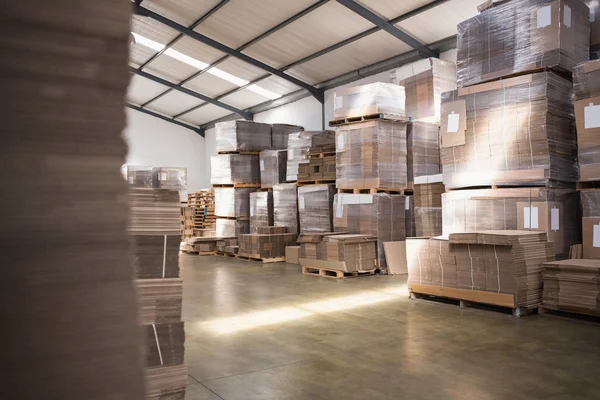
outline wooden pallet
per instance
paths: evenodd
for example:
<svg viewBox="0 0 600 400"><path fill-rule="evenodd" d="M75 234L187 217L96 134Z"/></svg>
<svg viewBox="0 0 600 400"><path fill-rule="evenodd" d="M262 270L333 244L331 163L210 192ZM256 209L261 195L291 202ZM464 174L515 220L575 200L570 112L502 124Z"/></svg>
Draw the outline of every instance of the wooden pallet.
<svg viewBox="0 0 600 400"><path fill-rule="evenodd" d="M257 155L261 152L257 151L245 151L239 150L241 151L222 151L217 153L220 155L238 154L243 155Z"/></svg>
<svg viewBox="0 0 600 400"><path fill-rule="evenodd" d="M413 195L413 189L405 189L383 188L337 188L337 192L340 193L365 194L374 194L379 193L394 194Z"/></svg>
<svg viewBox="0 0 600 400"><path fill-rule="evenodd" d="M260 188L262 184L256 183L238 183L236 184L213 184L212 186L215 188Z"/></svg>
<svg viewBox="0 0 600 400"><path fill-rule="evenodd" d="M273 190L272 185L262 185L260 189L257 190L260 192L272 192Z"/></svg>
<svg viewBox="0 0 600 400"><path fill-rule="evenodd" d="M316 158L324 158L333 156L337 155L335 151L331 151L329 152L313 153L309 153L305 155L306 160L307 159Z"/></svg>
<svg viewBox="0 0 600 400"><path fill-rule="evenodd" d="M345 118L341 118L333 120L329 122L329 126L332 127L352 124L370 121L373 120L387 120L392 121L403 122L407 123L410 121L409 117L390 114L380 113L375 113L377 114L372 114L361 116Z"/></svg>
<svg viewBox="0 0 600 400"><path fill-rule="evenodd" d="M457 305L463 308L467 307L497 311L510 312L514 317L518 318L522 316L529 315L537 312L537 307L529 308L514 305L514 296L510 294L453 288L429 285L415 284L411 283L409 286L410 298L414 300L424 300L433 302Z"/></svg>
<svg viewBox="0 0 600 400"><path fill-rule="evenodd" d="M213 252L194 251L192 250L181 250L183 253L192 255L207 256L216 255L217 253L213 251Z"/></svg>
<svg viewBox="0 0 600 400"><path fill-rule="evenodd" d="M225 252L219 251L218 252L217 250L216 255L227 257L234 258L236 258L237 254Z"/></svg>
<svg viewBox="0 0 600 400"><path fill-rule="evenodd" d="M236 256L237 259L249 261L255 261L265 263L272 263L285 262L285 257L267 258L260 258L259 255L253 254L248 254L238 253Z"/></svg>
<svg viewBox="0 0 600 400"><path fill-rule="evenodd" d="M340 279L375 275L376 269L369 270L365 271L357 271L349 272L337 270L328 269L311 267L312 266L302 266L302 273L307 275L311 275L331 278Z"/></svg>
<svg viewBox="0 0 600 400"><path fill-rule="evenodd" d="M567 319L581 320L594 322L599 323L600 321L600 315L584 310L566 310L562 308L545 305L543 305L537 308L540 315L547 315L559 317Z"/></svg>
<svg viewBox="0 0 600 400"><path fill-rule="evenodd" d="M577 190L597 189L600 189L600 181L578 181L576 185Z"/></svg>
<svg viewBox="0 0 600 400"><path fill-rule="evenodd" d="M322 180L298 180L297 183L298 186L316 185L321 184L335 184L337 180L333 179L324 179Z"/></svg>

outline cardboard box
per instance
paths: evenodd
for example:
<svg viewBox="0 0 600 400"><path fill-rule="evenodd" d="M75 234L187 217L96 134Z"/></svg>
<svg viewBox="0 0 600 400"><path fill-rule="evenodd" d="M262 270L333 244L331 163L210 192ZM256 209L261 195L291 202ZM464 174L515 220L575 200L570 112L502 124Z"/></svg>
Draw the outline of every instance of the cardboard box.
<svg viewBox="0 0 600 400"><path fill-rule="evenodd" d="M392 71L391 76L391 83L405 87L406 103L405 115L411 118L412 121L421 121L439 123L440 117L441 94L456 89L456 63L430 58L415 62Z"/></svg>
<svg viewBox="0 0 600 400"><path fill-rule="evenodd" d="M600 223L600 189L580 190L581 199L581 203L583 211L583 218L582 222L583 226L583 258L600 259L600 227L598 226Z"/></svg>
<svg viewBox="0 0 600 400"><path fill-rule="evenodd" d="M322 184L317 185L298 186L298 209L301 233L314 232L329 232L333 231L333 202L336 189L334 185Z"/></svg>
<svg viewBox="0 0 600 400"><path fill-rule="evenodd" d="M214 189L215 203L214 214L218 217L227 217L243 219L248 219L250 216L250 195L256 192L257 188L245 188L223 187L215 187Z"/></svg>
<svg viewBox="0 0 600 400"><path fill-rule="evenodd" d="M249 234L249 220L240 220L217 218L216 220L216 235L218 238L227 237L238 237L242 234Z"/></svg>
<svg viewBox="0 0 600 400"><path fill-rule="evenodd" d="M287 246L285 249L285 262L293 264L299 264L299 260L300 246Z"/></svg>
<svg viewBox="0 0 600 400"><path fill-rule="evenodd" d="M251 184L260 184L260 180L259 155L233 154L221 154L219 155L211 156L211 184L236 184L240 183Z"/></svg>
<svg viewBox="0 0 600 400"><path fill-rule="evenodd" d="M299 179L299 171L300 165L309 164L309 159L305 158L307 154L331 152L335 151L335 131L305 131L296 133L290 134L288 140L286 181L295 181ZM309 170L303 170L304 174Z"/></svg>
<svg viewBox="0 0 600 400"><path fill-rule="evenodd" d="M385 255L387 265L388 273L392 275L404 274L408 273L407 263L406 246L406 242L402 241L398 242L384 242L383 244Z"/></svg>
<svg viewBox="0 0 600 400"><path fill-rule="evenodd" d="M217 152L252 151L259 151L271 149L271 125L251 121L235 120L233 121L228 121L215 124L215 128L216 148Z"/></svg>
<svg viewBox="0 0 600 400"><path fill-rule="evenodd" d="M272 192L254 192L249 194L250 205L249 209L250 213L249 219L250 223L250 233L257 233L259 227L272 226L274 222L273 213L273 196Z"/></svg>
<svg viewBox="0 0 600 400"><path fill-rule="evenodd" d="M272 144L271 148L274 150L286 150L288 146L288 140L289 134L297 133L305 129L301 126L284 124L272 124L271 134Z"/></svg>
<svg viewBox="0 0 600 400"><path fill-rule="evenodd" d="M297 238L300 245L300 264L304 266L309 266L319 268L338 270L348 272L370 270L375 269L376 247L376 239L365 235L355 234L329 233L312 233L310 234L302 234Z"/></svg>
<svg viewBox="0 0 600 400"><path fill-rule="evenodd" d="M297 185L294 183L285 183L283 184L273 185L273 197L274 219L274 226L286 227L290 233L299 233L299 223L297 197Z"/></svg>
<svg viewBox="0 0 600 400"><path fill-rule="evenodd" d="M590 28L588 8L579 0L514 0L498 4L486 9L476 16L457 25L457 87L465 87L517 73L548 67L568 72L572 71L574 66L589 59Z"/></svg>
<svg viewBox="0 0 600 400"><path fill-rule="evenodd" d="M295 233L258 233L254 234L243 234L238 237L238 241L239 245L238 254L254 258L268 259L285 257L286 247L290 245L295 244L297 236Z"/></svg>
<svg viewBox="0 0 600 400"><path fill-rule="evenodd" d="M578 100L575 103L575 111L577 132L579 171L579 179L583 181L596 181L600 180L600 60L595 60L578 65L574 71L574 88L575 96Z"/></svg>
<svg viewBox="0 0 600 400"><path fill-rule="evenodd" d="M551 72L542 72L478 85L445 93L442 102L451 106L447 109L442 107L441 148L443 178L446 187L452 189L479 186L500 185L572 187L578 176L576 159L577 147L573 130L573 109L570 101L571 83ZM461 101L465 101L465 112L461 111L462 105Z"/></svg>
<svg viewBox="0 0 600 400"><path fill-rule="evenodd" d="M401 116L405 116L405 92L404 87L392 84L378 82L370 84L348 88L337 89L334 95L334 119L349 118L383 113Z"/></svg>
<svg viewBox="0 0 600 400"><path fill-rule="evenodd" d="M261 183L261 187L265 188L269 188L273 185L285 182L286 178L287 162L287 150L265 150L260 152L259 157Z"/></svg>
<svg viewBox="0 0 600 400"><path fill-rule="evenodd" d="M339 127L336 133L336 187L351 189L358 188L363 189L378 188L403 189L408 188L407 171L407 146L406 137L407 123L384 120L374 120L366 122L342 126Z"/></svg>
<svg viewBox="0 0 600 400"><path fill-rule="evenodd" d="M421 122L410 122L407 127L407 176L408 182L414 182L415 177L435 175L441 173L440 154L440 145L439 126L437 123Z"/></svg>
<svg viewBox="0 0 600 400"><path fill-rule="evenodd" d="M584 0L584 3L589 7L590 11L590 17L589 21L591 22L591 36L590 45L594 46L600 44L600 3L596 0Z"/></svg>

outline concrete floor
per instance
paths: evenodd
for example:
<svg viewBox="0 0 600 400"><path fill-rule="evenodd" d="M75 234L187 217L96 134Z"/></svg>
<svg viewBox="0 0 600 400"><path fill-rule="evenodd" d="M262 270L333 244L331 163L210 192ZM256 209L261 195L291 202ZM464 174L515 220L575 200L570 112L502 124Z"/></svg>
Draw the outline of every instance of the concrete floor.
<svg viewBox="0 0 600 400"><path fill-rule="evenodd" d="M406 278L399 276L376 276L339 280L301 275L299 266L287 264L263 264L226 258L181 255L181 274L184 280L184 319L186 323L186 358L189 370L188 400L229 400L412 399L458 399L462 400L525 399L600 399L600 324L568 320L550 316L530 316L519 319L500 313L408 300L406 293Z"/></svg>

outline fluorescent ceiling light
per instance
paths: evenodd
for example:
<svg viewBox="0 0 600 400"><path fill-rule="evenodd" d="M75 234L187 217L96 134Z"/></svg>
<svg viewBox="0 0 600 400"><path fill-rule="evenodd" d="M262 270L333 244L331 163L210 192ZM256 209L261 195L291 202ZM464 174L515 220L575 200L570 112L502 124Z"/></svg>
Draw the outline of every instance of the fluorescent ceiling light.
<svg viewBox="0 0 600 400"><path fill-rule="evenodd" d="M210 65L208 64L197 60L171 48L169 48L163 53L184 63L200 70L206 69ZM247 85L249 81L242 79L217 68L210 68L207 72L222 79L234 84L239 87ZM162 51L166 46L133 32L132 33L135 39L135 43L142 45L158 52ZM248 87L249 90L272 100L282 96L254 84Z"/></svg>

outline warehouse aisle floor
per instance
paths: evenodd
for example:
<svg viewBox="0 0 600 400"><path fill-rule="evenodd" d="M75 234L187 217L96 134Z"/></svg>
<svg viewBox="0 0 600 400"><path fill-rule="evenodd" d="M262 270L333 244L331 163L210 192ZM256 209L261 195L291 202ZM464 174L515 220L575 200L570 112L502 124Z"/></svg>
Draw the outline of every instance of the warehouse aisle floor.
<svg viewBox="0 0 600 400"><path fill-rule="evenodd" d="M407 300L406 278L398 276L378 276L339 280L301 275L299 266L287 264L262 264L225 258L182 255L180 264L184 285L183 318L186 322L186 359L189 369L187 400L318 399L461 399L596 399L600 388L600 324L534 315L518 320L504 314Z"/></svg>

